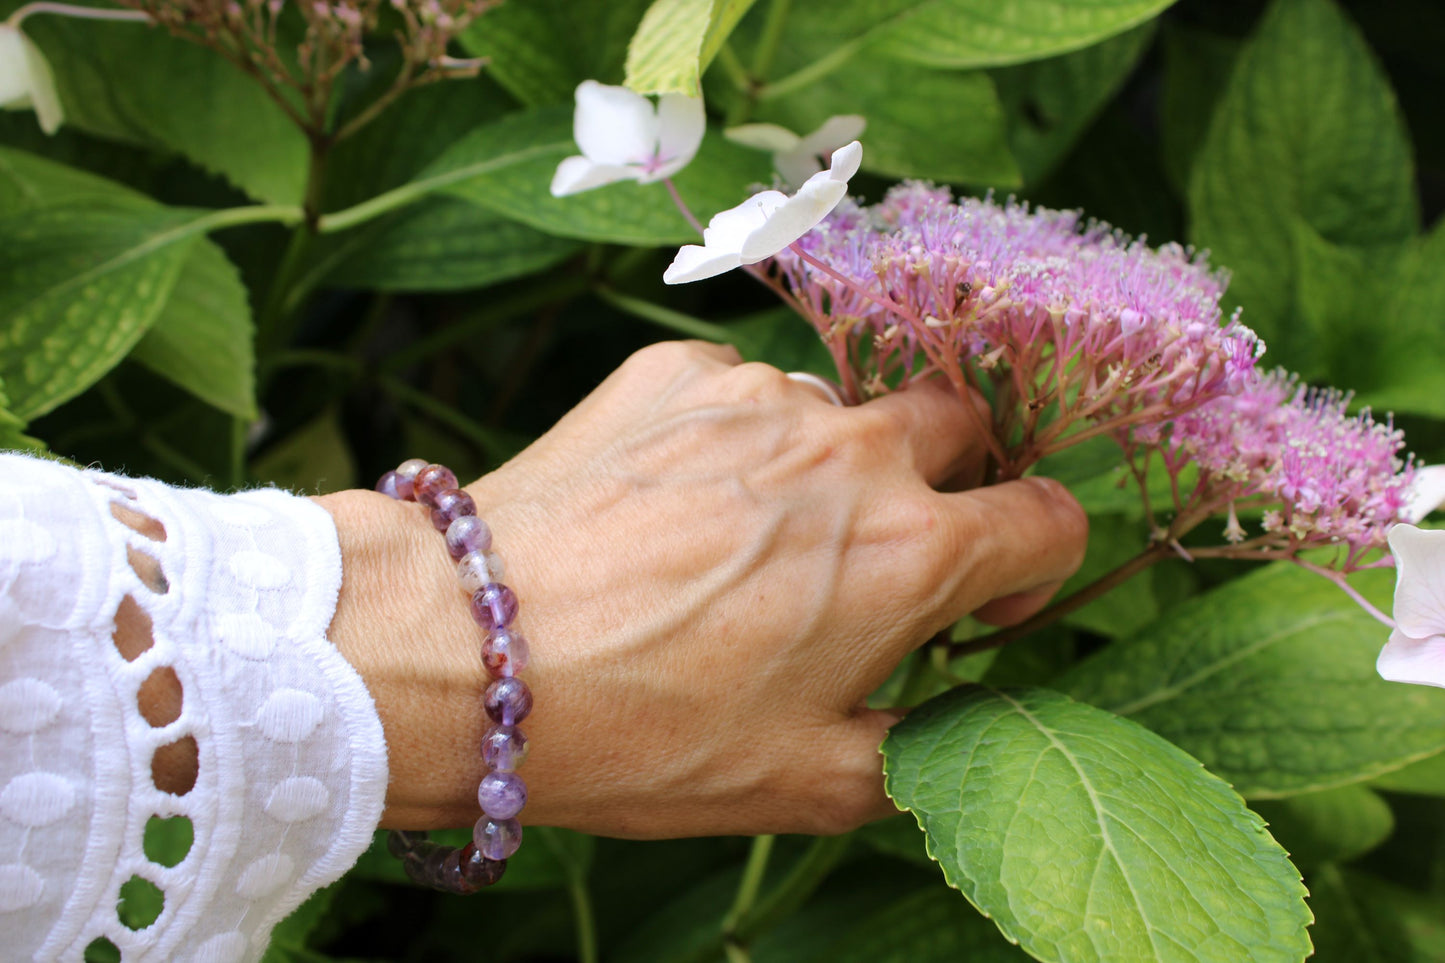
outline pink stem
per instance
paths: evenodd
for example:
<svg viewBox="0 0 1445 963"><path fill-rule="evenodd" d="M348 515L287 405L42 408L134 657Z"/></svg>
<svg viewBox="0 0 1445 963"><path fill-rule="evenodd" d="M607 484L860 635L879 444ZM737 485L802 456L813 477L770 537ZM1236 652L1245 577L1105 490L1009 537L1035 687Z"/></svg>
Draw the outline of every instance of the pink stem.
<svg viewBox="0 0 1445 963"><path fill-rule="evenodd" d="M1348 582L1343 575L1298 558L1292 559L1296 564L1325 578L1332 582L1374 618L1390 629L1394 629L1396 625L1395 621L1383 613L1366 599L1352 586Z"/></svg>
<svg viewBox="0 0 1445 963"><path fill-rule="evenodd" d="M687 221L701 236L704 232L704 227L681 197L672 179L667 178L663 181L674 203Z"/></svg>

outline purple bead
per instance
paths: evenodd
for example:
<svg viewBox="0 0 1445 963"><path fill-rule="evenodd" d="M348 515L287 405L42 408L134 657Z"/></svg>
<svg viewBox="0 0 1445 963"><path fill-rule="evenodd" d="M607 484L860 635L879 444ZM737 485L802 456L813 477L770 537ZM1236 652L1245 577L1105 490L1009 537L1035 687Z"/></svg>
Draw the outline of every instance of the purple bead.
<svg viewBox="0 0 1445 963"><path fill-rule="evenodd" d="M524 636L513 630L504 628L492 631L481 645L481 657L484 665L490 674L499 679L513 677L524 669L529 659L529 646Z"/></svg>
<svg viewBox="0 0 1445 963"><path fill-rule="evenodd" d="M515 853L521 844L522 836L522 826L514 819L494 820L485 816L478 820L474 828L473 841L478 851L486 858L496 860L506 859Z"/></svg>
<svg viewBox="0 0 1445 963"><path fill-rule="evenodd" d="M474 512L461 515L450 522L445 531L447 548L452 558L458 560L473 552L485 553L491 544L492 536L489 528L483 520L476 516Z"/></svg>
<svg viewBox="0 0 1445 963"><path fill-rule="evenodd" d="M375 490L396 500L410 500L412 493L412 481L406 478L395 471L387 471L377 482Z"/></svg>
<svg viewBox="0 0 1445 963"><path fill-rule="evenodd" d="M409 481L414 481L421 470L427 467L429 463L425 459L417 458L413 458L407 460L400 464L396 470L398 474Z"/></svg>
<svg viewBox="0 0 1445 963"><path fill-rule="evenodd" d="M453 521L463 516L474 516L476 512L475 502L469 494L462 490L453 488L444 490L435 495L431 519L434 526L439 531L446 532Z"/></svg>
<svg viewBox="0 0 1445 963"><path fill-rule="evenodd" d="M484 696L484 708L489 717L503 726L514 726L523 721L530 713L533 707L533 697L525 682L516 678L501 678L491 683L486 690Z"/></svg>
<svg viewBox="0 0 1445 963"><path fill-rule="evenodd" d="M454 473L443 465L429 464L416 475L414 483L414 499L427 507L436 507L435 497L445 490L457 488L458 480Z"/></svg>
<svg viewBox="0 0 1445 963"><path fill-rule="evenodd" d="M471 611L476 622L485 630L489 632L510 626L518 611L518 601L514 592L508 586L498 583L488 583L474 594L471 603Z"/></svg>
<svg viewBox="0 0 1445 963"><path fill-rule="evenodd" d="M478 788L478 800L483 812L494 819L501 820L514 818L524 808L527 798L527 791L525 783L522 778L514 773L494 771L483 777Z"/></svg>
<svg viewBox="0 0 1445 963"><path fill-rule="evenodd" d="M481 746L481 756L484 763L488 768L505 772L514 771L522 765L528 753L527 739L520 728L506 725L499 725L490 728L484 736Z"/></svg>
<svg viewBox="0 0 1445 963"><path fill-rule="evenodd" d="M501 879L507 866L505 860L488 859L476 847L474 843L469 842L461 849L459 857L463 880L474 891L483 887L492 885Z"/></svg>

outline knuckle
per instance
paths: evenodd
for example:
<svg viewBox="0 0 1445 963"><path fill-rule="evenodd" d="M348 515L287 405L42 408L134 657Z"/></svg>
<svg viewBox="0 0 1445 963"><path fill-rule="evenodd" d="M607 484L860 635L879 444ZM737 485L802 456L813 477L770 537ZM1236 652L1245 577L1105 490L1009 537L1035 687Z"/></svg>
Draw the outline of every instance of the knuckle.
<svg viewBox="0 0 1445 963"><path fill-rule="evenodd" d="M726 381L728 392L739 401L772 400L782 397L792 384L783 372L773 366L760 362L745 362L735 366L728 371Z"/></svg>
<svg viewBox="0 0 1445 963"><path fill-rule="evenodd" d="M1083 508L1063 484L1055 479L1036 475L1031 481L1043 490L1043 496L1048 504L1052 522L1058 537L1059 550L1069 552L1071 570L1077 570L1083 559L1087 543L1089 527L1088 517Z"/></svg>

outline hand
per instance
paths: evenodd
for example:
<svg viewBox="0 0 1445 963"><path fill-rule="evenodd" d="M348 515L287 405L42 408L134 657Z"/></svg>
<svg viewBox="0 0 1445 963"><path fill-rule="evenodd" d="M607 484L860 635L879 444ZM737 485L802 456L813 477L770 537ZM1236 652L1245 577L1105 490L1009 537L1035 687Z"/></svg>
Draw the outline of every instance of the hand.
<svg viewBox="0 0 1445 963"><path fill-rule="evenodd" d="M641 350L526 452L469 486L522 605L518 624L531 643L531 663L523 674L537 700L526 724L532 754L521 771L531 791L522 821L627 837L844 831L894 810L883 793L879 745L896 714L865 709L864 700L909 652L966 613L1005 623L1031 615L1081 563L1088 523L1076 502L1052 480L1027 479L960 493L938 492L952 479L979 478L986 452L974 417L946 387L924 383L853 408L837 408L765 364L741 364L731 348L668 342ZM484 672L478 659L479 637L443 544L420 508L367 492L346 492L320 499L338 520L345 579L330 637L363 675L377 703L389 744L391 772L385 825L413 828L469 824L476 818Z"/></svg>

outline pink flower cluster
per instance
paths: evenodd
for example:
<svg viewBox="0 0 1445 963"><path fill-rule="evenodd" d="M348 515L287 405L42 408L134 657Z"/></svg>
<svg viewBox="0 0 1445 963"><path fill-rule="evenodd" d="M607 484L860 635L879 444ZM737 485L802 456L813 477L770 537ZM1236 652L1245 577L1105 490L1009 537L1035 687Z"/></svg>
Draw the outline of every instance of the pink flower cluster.
<svg viewBox="0 0 1445 963"><path fill-rule="evenodd" d="M1263 345L1239 320L1222 318L1219 302L1226 281L1177 244L1154 249L1097 223L1081 224L1078 213L968 198L953 200L946 189L906 182L871 209L845 203L818 229L775 259L789 291L838 359L846 389L859 398L888 391L930 371L940 371L962 391L989 383L996 417L992 430L1003 459L1001 476L1014 475L1054 450L1098 434L1170 418L1248 386Z"/></svg>
<svg viewBox="0 0 1445 963"><path fill-rule="evenodd" d="M1202 473L1193 502L1207 507L1240 502L1264 509L1260 535L1249 539L1243 528L1232 524L1228 536L1242 548L1291 555L1302 549L1337 545L1345 551L1336 566L1346 571L1356 567L1364 553L1384 546L1389 527L1403 520L1414 471L1410 458L1403 456L1404 436L1391 422L1376 423L1368 410L1351 417L1346 413L1349 397L1336 391L1310 388L1282 370L1260 377L1241 393L1213 401L1175 419L1170 426L1134 431L1132 441L1148 443L1159 436L1166 465L1175 477L1192 461Z"/></svg>

